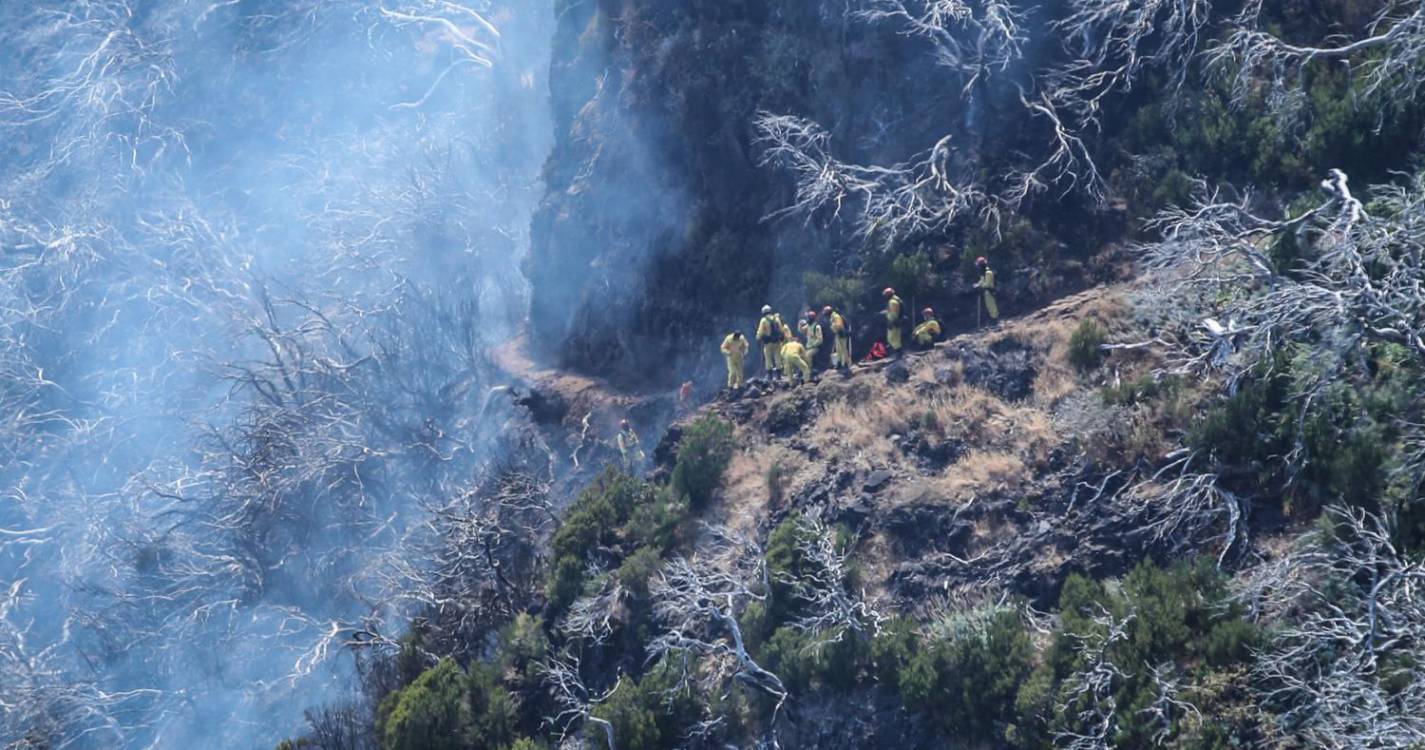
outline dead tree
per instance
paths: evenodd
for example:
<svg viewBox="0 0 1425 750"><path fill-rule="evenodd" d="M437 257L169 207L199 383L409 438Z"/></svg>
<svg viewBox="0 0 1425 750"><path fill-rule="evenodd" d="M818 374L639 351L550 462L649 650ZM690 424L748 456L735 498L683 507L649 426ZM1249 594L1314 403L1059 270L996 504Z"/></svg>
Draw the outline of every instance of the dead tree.
<svg viewBox="0 0 1425 750"><path fill-rule="evenodd" d="M1329 509L1330 531L1318 531L1276 566L1250 581L1243 594L1261 621L1274 627L1275 641L1254 661L1253 674L1260 704L1277 715L1281 729L1311 746L1343 750L1347 748L1402 748L1417 745L1425 735L1425 671L1415 658L1425 640L1425 565L1396 548L1387 522L1360 509Z"/></svg>
<svg viewBox="0 0 1425 750"><path fill-rule="evenodd" d="M608 750L618 750L613 724L606 720L594 715L594 709L609 699L622 683L617 683L605 693L595 694L587 688L580 673L580 661L576 655L565 652L547 658L539 667L546 686L560 709L559 713L545 719L545 725L560 731L561 748L578 733L582 734L589 726L600 732L607 745ZM583 747L587 738L581 736L576 747Z"/></svg>
<svg viewBox="0 0 1425 750"><path fill-rule="evenodd" d="M1420 91L1425 62L1425 7L1417 0L1391 0L1384 2L1361 36L1354 38L1330 37L1322 40L1288 41L1269 31L1262 15L1262 0L1250 0L1232 23L1232 30L1208 50L1208 65L1231 77L1235 103L1243 104L1264 86L1273 98L1266 103L1280 113L1294 110L1286 102L1304 102L1304 93L1300 90L1302 70L1315 61L1343 64L1351 68L1361 82L1356 91L1366 96L1379 96L1384 102L1412 100Z"/></svg>
<svg viewBox="0 0 1425 750"><path fill-rule="evenodd" d="M1128 637L1127 628L1132 616L1120 618L1103 609L1092 618L1095 627L1087 633L1069 635L1075 642L1081 665L1064 681L1060 691L1061 699L1056 709L1069 723L1055 735L1056 746L1070 750L1108 750L1114 746L1113 737L1118 723L1116 691L1129 676L1113 661L1111 652L1114 646Z"/></svg>
<svg viewBox="0 0 1425 750"><path fill-rule="evenodd" d="M776 581L784 586L791 597L802 605L804 613L793 622L792 626L811 636L807 648L813 651L838 642L852 634L858 637L873 637L878 634L885 618L858 594L847 589L849 551L839 549L835 531L819 521L804 517L799 522L797 550L803 562L801 575L780 574Z"/></svg>
<svg viewBox="0 0 1425 750"><path fill-rule="evenodd" d="M654 614L662 630L647 646L651 659L661 659L681 672L683 684L695 684L704 694L725 693L735 684L767 695L776 700L770 725L775 726L780 710L790 694L780 678L759 664L747 648L738 619L748 602L765 600L767 586L765 564L760 546L746 539L734 537L724 530L709 528L710 545L690 559L680 557L669 561L652 582L651 591L654 601Z"/></svg>
<svg viewBox="0 0 1425 750"><path fill-rule="evenodd" d="M800 117L763 112L756 117L757 143L762 151L761 164L783 167L796 177L796 195L792 204L769 214L769 218L797 215L808 221L821 212L835 219L848 207L855 213L849 219L858 237L886 248L907 237L946 230L963 215L974 214L987 221L998 215L994 204L978 184L953 174L954 147L949 136L907 161L887 167L859 165L841 161L832 155L830 134L815 123Z"/></svg>
<svg viewBox="0 0 1425 750"><path fill-rule="evenodd" d="M897 25L903 35L925 39L934 47L936 64L959 75L963 82L962 95L969 97L977 84L1006 69L1022 57L1026 35L1022 30L1025 12L1005 0L871 0L866 9L856 12L855 17L870 23L891 23Z"/></svg>
<svg viewBox="0 0 1425 750"><path fill-rule="evenodd" d="M1351 192L1345 173L1333 169L1321 185L1327 196L1321 204L1297 217L1276 220L1260 217L1249 210L1249 199L1224 200L1219 192L1201 191L1192 207L1168 209L1152 223L1164 239L1143 247L1147 267L1179 288L1230 292L1241 301L1214 315L1202 310L1205 327L1215 334L1212 347L1230 347L1231 352L1209 360L1240 372L1251 368L1283 342L1307 342L1328 363L1350 358L1363 343L1376 342L1401 345L1418 361L1425 359L1425 292L1419 285L1425 266L1418 244L1425 239L1425 182L1418 175L1403 185L1387 185L1371 191L1372 214ZM1272 242L1294 240L1305 256L1293 267L1279 268L1267 251Z"/></svg>

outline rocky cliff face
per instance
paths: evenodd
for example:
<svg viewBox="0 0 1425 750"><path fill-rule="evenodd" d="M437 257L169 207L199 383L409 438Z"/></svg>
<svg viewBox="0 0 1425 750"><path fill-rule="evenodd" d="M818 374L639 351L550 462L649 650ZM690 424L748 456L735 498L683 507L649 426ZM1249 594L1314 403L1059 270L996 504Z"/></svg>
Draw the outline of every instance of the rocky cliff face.
<svg viewBox="0 0 1425 750"><path fill-rule="evenodd" d="M831 215L769 222L768 215L792 202L793 187L785 174L761 166L753 121L759 111L798 114L826 124L838 156L868 164L896 164L953 133L957 160L991 170L995 155L1013 150L1016 129L985 124L1021 111L991 96L969 110L935 71L924 49L890 26L861 22L846 8L806 0L667 2L657 0L591 0L559 3L551 76L557 142L545 170L546 194L534 222L527 272L532 285L531 326L538 353L553 364L618 379L673 379L669 366L681 357L715 358L712 337L732 325L746 326L767 301L789 312L809 301L803 273L816 270L840 277L864 274L875 287L891 253L869 252ZM956 269L966 237L935 236L917 243ZM962 306L967 266L937 289L938 298ZM1061 243L1035 235L1036 253L1057 253ZM1097 246L1094 232L1065 232L1086 248ZM1006 273L1006 287L1026 287L1025 278Z"/></svg>

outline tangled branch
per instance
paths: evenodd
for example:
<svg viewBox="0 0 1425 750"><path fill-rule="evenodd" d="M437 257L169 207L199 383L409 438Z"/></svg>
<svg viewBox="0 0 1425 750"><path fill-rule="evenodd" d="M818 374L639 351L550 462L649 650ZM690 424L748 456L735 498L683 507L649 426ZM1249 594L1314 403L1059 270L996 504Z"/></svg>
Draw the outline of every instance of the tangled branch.
<svg viewBox="0 0 1425 750"><path fill-rule="evenodd" d="M801 214L808 222L821 212L837 219L848 205L855 213L851 220L858 237L888 247L906 238L944 231L962 216L975 212L981 221L993 222L999 211L988 195L972 181L958 179L952 174L954 150L949 136L944 137L929 150L891 167L863 166L840 161L830 153L830 134L813 122L799 117L761 112L753 122L758 132L757 144L762 150L760 165L775 165L789 170L796 177L796 194L792 204L771 213L768 218Z"/></svg>
<svg viewBox="0 0 1425 750"><path fill-rule="evenodd" d="M1243 592L1259 616L1276 626L1278 634L1272 646L1259 655L1252 670L1263 706L1280 714L1281 725L1312 746L1327 748L1410 747L1425 737L1425 673L1416 657L1425 641L1425 566L1395 547L1389 527L1382 519L1358 509L1333 508L1327 512L1334 528L1316 534L1305 545Z"/></svg>

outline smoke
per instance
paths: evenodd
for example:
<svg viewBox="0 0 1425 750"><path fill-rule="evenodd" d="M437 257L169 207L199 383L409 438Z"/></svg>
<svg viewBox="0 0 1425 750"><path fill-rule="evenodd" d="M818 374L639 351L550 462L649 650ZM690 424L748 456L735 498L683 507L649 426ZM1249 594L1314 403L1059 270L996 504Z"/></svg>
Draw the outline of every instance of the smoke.
<svg viewBox="0 0 1425 750"><path fill-rule="evenodd" d="M391 638L420 601L408 584L426 574L412 553L430 541L429 507L468 486L501 455L501 434L479 420L490 371L483 350L510 336L523 318L528 292L520 268L551 130L545 78L553 16L545 4L497 0L204 0L58 0L0 6L0 582L0 740L8 747L269 747L296 729L307 706L343 698L356 684L343 645Z"/></svg>

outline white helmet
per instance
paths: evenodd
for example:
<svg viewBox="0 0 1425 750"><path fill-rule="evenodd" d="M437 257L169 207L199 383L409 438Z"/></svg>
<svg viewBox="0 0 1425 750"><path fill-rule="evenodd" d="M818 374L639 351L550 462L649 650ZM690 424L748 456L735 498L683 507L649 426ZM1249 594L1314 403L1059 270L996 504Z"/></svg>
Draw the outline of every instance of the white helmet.
<svg viewBox="0 0 1425 750"><path fill-rule="evenodd" d="M770 314L773 312L773 308L769 305L764 305L761 310L761 313L764 315Z"/></svg>

